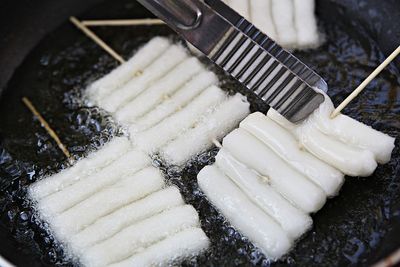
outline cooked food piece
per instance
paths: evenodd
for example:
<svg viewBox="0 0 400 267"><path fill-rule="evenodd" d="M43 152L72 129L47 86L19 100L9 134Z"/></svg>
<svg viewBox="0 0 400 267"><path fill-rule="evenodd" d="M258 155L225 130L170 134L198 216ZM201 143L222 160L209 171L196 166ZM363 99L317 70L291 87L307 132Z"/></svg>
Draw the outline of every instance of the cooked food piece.
<svg viewBox="0 0 400 267"><path fill-rule="evenodd" d="M234 157L244 164L253 169L263 176L268 177L268 181L274 189L280 193L294 205L306 212L316 212L323 206L326 200L326 195L323 190L303 175L291 167L270 149L255 137L249 133L242 129L236 129L223 139L223 147L230 151Z"/></svg>
<svg viewBox="0 0 400 267"><path fill-rule="evenodd" d="M122 87L116 90L108 96L103 98L96 103L101 107L110 112L114 112L125 104L129 102L146 89L150 86L152 82L156 81L165 75L173 68L188 57L186 51L179 45L173 45L159 57L149 66L143 70L141 74L131 80Z"/></svg>
<svg viewBox="0 0 400 267"><path fill-rule="evenodd" d="M377 162L381 163L385 163L390 159L391 153L394 147L394 138L382 133L347 116L341 114L331 120L330 115L334 109L332 102L326 94L325 101L312 115L299 125L294 125L288 121L273 109L269 110L267 115L272 119L294 134L302 146L317 157L348 175L353 176L370 176L377 167Z"/></svg>
<svg viewBox="0 0 400 267"><path fill-rule="evenodd" d="M321 40L318 32L317 21L315 14L315 0L224 0L224 2L237 12L255 25L259 29L284 48L292 49L315 48L321 44ZM194 48L193 51L198 50Z"/></svg>
<svg viewBox="0 0 400 267"><path fill-rule="evenodd" d="M105 187L112 185L128 176L132 175L141 169L151 164L149 157L145 154L143 152L132 150L116 159L115 161L99 171L90 175L85 178L62 190L44 198L38 203L38 207L44 216L53 216L70 208L76 204L91 196Z"/></svg>
<svg viewBox="0 0 400 267"><path fill-rule="evenodd" d="M74 250L78 252L85 248L93 246L93 245L109 238L113 236L128 226L153 216L165 210L178 206L185 205L179 191L176 187L172 186L165 189L160 190L119 209L114 212L102 217L75 235L71 237L70 243Z"/></svg>
<svg viewBox="0 0 400 267"><path fill-rule="evenodd" d="M291 166L310 179L320 187L321 187L328 196L332 196L336 194L340 188L344 180L344 174L322 161L306 151L300 148L298 142L290 132L260 112L257 112L250 115L240 123L240 127L246 130L259 139Z"/></svg>
<svg viewBox="0 0 400 267"><path fill-rule="evenodd" d="M201 118L202 114L206 114L207 110L211 109L227 98L226 93L217 87L212 86L204 91L183 109L160 122L153 127L143 132L137 133L131 132L131 137L134 144L144 151L151 153L156 151L169 141L173 139L192 126Z"/></svg>
<svg viewBox="0 0 400 267"><path fill-rule="evenodd" d="M136 75L136 74L141 72L165 51L171 44L166 38L160 37L155 37L138 50L133 57L130 58L127 62L122 64L113 70L112 72L96 81L87 88L85 93L87 94L89 99L96 102L110 94L117 89L121 87Z"/></svg>
<svg viewBox="0 0 400 267"><path fill-rule="evenodd" d="M117 263L109 265L111 267L120 267L163 266L169 266L176 263L181 260L198 254L209 246L209 240L203 231L199 228L191 228L182 231L163 240L149 247L127 259Z"/></svg>
<svg viewBox="0 0 400 267"><path fill-rule="evenodd" d="M187 82L195 75L204 69L204 68L197 58L191 57L182 62L151 86L145 90L134 99L122 107L116 112L115 116L120 122L127 123L132 123L139 117L150 111L154 107L163 101L167 97L172 94Z"/></svg>
<svg viewBox="0 0 400 267"><path fill-rule="evenodd" d="M240 188L247 197L261 208L265 212L278 222L283 229L291 238L296 239L306 232L312 225L312 221L311 217L293 206L284 198L272 188L268 184L265 178L260 177L257 173L249 169L232 156L225 148L221 148L216 157L216 166Z"/></svg>
<svg viewBox="0 0 400 267"><path fill-rule="evenodd" d="M192 156L211 145L211 138L220 136L219 138L223 137L227 130L237 122L236 117L229 119L221 114L211 121L219 127L214 129L209 127L211 123L205 123L202 119L213 113L215 107L227 98L226 94L216 86L208 87L217 83L217 77L203 66L197 58L189 57L182 45L171 45L136 76L119 88L115 90L109 95L100 99L97 104L108 111L113 113L122 124L129 129L130 138L134 146L149 154L156 153L170 141L175 141L171 146L171 152L176 154L173 159L175 163L181 165ZM198 143L192 143L188 150L173 151L174 147L180 150L179 142L186 142L191 138L195 138L203 133ZM242 109L234 110L238 114ZM178 137L185 132L184 137ZM217 121L220 117L223 121Z"/></svg>
<svg viewBox="0 0 400 267"><path fill-rule="evenodd" d="M334 110L334 106L330 98L325 93L325 102L312 114L309 120L315 122L318 129L325 134L333 137L347 144L373 152L376 161L381 164L385 164L390 160L392 151L393 151L395 138L374 129L373 128L347 116L342 114L337 115L335 118L331 119L330 116Z"/></svg>
<svg viewBox="0 0 400 267"><path fill-rule="evenodd" d="M277 42L284 47L288 47L291 48L296 46L297 42L297 36L294 18L294 5L293 0L272 0L272 14L276 29L277 35Z"/></svg>
<svg viewBox="0 0 400 267"><path fill-rule="evenodd" d="M207 196L209 200L225 217L236 229L246 236L269 257L273 259L279 258L289 250L292 244L292 240L287 235L279 224L274 221L274 220L255 204L247 198L245 194L227 177L215 166L207 166L200 171L197 177L200 188Z"/></svg>
<svg viewBox="0 0 400 267"><path fill-rule="evenodd" d="M144 197L149 194L159 190L164 186L163 178L159 170L153 167L148 167L138 172L133 175L122 180L115 184L100 191L57 216L51 218L47 218L49 224L56 236L61 240L65 240L65 238L76 233L93 223L98 219L132 202Z"/></svg>
<svg viewBox="0 0 400 267"><path fill-rule="evenodd" d="M242 16L246 18L246 19L250 19L250 15L249 2L248 0L227 0L229 1L225 1L228 5Z"/></svg>
<svg viewBox="0 0 400 267"><path fill-rule="evenodd" d="M188 130L165 146L161 151L161 155L164 156L167 162L174 165L182 165L188 159L200 152L203 151L213 145L212 140L218 140L225 136L230 131L244 118L250 113L249 104L245 98L240 94L236 94L220 104L211 114L204 116L203 120L197 123L195 127Z"/></svg>
<svg viewBox="0 0 400 267"><path fill-rule="evenodd" d="M118 262L127 258L145 249L150 245L175 234L185 229L191 228L199 226L199 219L197 213L193 207L188 205L173 208L139 222L128 227L119 232L110 238L91 247L82 251L81 260L85 266L106 266L112 263Z"/></svg>
<svg viewBox="0 0 400 267"><path fill-rule="evenodd" d="M217 84L218 80L215 74L209 71L202 71L194 77L183 86L169 98L165 100L140 118L135 121L133 125L130 126L131 133L142 131L147 129L153 126L161 121L167 117L178 111L184 107L189 103L204 90L212 85Z"/></svg>
<svg viewBox="0 0 400 267"><path fill-rule="evenodd" d="M36 182L29 187L28 192L31 199L37 201L43 198L61 190L73 184L94 172L96 172L109 164L128 150L131 146L129 140L125 137L116 137L107 143L97 151L93 152L86 157L80 160L71 167L49 177L43 177L43 179Z"/></svg>
<svg viewBox="0 0 400 267"><path fill-rule="evenodd" d="M367 150L357 148L341 142L326 135L321 132L315 127L311 125L305 125L302 127L297 129L300 142L306 149L322 160L338 169L347 175L352 176L370 176L376 168L377 164L372 153Z"/></svg>
<svg viewBox="0 0 400 267"><path fill-rule="evenodd" d="M250 8L251 20L253 24L263 32L267 34L271 39L276 40L277 40L277 34L275 26L273 19L272 10L272 0L250 0Z"/></svg>
<svg viewBox="0 0 400 267"><path fill-rule="evenodd" d="M295 27L297 34L297 47L306 48L314 48L320 44L320 42L317 25L317 21L315 15L315 0L293 0L294 6L294 15Z"/></svg>

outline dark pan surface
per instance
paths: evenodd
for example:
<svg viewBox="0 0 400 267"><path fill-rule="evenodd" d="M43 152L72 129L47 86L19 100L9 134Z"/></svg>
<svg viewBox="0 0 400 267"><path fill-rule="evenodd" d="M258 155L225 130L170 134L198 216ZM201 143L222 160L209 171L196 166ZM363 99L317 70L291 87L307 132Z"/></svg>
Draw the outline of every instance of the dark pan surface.
<svg viewBox="0 0 400 267"><path fill-rule="evenodd" d="M86 85L115 67L117 63L94 44L69 24L65 23L43 39L29 54L15 72L2 93L0 101L0 253L19 266L31 266L72 265L69 261L62 258L62 250L42 228L25 197L26 187L44 174L49 174L67 166L62 154L22 104L20 98L27 95L58 132L61 138L75 156L79 157L101 145L120 131L109 116L96 108L87 108L76 100ZM371 178L348 178L338 197L328 201L324 208L314 216L314 227L297 245L288 257L273 266L346 266L353 265L368 266L400 246L400 153L397 140L392 160L388 165L380 166ZM388 12L388 6L382 6L372 1L321 1L318 10L322 18L321 26L325 29L327 42L319 50L296 53L299 57L316 69L327 81L330 86L329 93L335 103L339 103L384 57L382 51L388 53L396 43L395 29L391 34L394 40L373 27L381 27L388 22L365 23L365 15L355 16L360 9L369 10L371 4L374 12ZM199 211L203 228L212 241L211 250L200 257L187 261L184 265L214 266L251 265L269 266L268 261L243 237L232 228L209 204L197 187L195 180L196 174L204 165L212 162L215 149L201 155L182 171L172 167L165 167L162 162L156 162L165 172L170 181L179 186L187 201ZM368 87L365 93L346 109L347 114L397 138L400 128L400 101L399 72L393 65ZM99 28L95 31L126 58L141 44L156 35L174 36L165 26L158 27L118 28ZM83 14L81 18L110 18L147 17L148 13L132 0L105 1ZM227 80L224 86L227 90L238 89L237 83ZM81 10L71 5L68 10ZM5 74L0 81L6 83ZM29 38L32 46L36 42ZM347 20L354 17L352 24ZM18 63L10 58L8 62Z"/></svg>

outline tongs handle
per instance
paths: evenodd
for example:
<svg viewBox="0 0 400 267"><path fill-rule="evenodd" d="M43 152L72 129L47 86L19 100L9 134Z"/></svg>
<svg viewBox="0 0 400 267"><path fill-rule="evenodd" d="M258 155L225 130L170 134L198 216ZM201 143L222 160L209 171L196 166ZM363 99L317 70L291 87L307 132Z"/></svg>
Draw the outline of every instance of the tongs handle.
<svg viewBox="0 0 400 267"><path fill-rule="evenodd" d="M209 55L212 50L231 27L232 25L203 2L199 0L137 0L158 17L167 23L170 27L181 35L206 55Z"/></svg>
<svg viewBox="0 0 400 267"><path fill-rule="evenodd" d="M202 13L198 5L198 1L194 0L153 0L151 1L139 1L151 11L170 25L174 25L178 28L182 30L190 30L196 28L199 24L201 20Z"/></svg>

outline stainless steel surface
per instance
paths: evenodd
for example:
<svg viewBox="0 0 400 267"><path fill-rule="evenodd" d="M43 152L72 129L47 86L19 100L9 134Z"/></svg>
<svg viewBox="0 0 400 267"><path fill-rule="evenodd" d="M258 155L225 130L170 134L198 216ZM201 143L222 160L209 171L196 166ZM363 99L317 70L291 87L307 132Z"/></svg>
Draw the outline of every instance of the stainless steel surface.
<svg viewBox="0 0 400 267"><path fill-rule="evenodd" d="M169 0L137 0L202 52L210 59L262 99L271 107L275 109L289 120L296 123L304 119L324 101L324 97L312 88L317 88L327 91L327 84L321 77L290 53L282 48L266 35L259 30L252 24L219 0L210 0L205 2L198 0L187 0L183 1Z"/></svg>

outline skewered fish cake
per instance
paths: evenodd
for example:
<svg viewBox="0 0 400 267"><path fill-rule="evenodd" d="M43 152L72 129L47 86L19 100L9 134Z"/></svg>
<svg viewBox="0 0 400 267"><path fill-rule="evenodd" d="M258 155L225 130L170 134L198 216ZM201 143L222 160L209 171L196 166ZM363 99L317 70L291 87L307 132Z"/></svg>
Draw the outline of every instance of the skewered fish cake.
<svg viewBox="0 0 400 267"><path fill-rule="evenodd" d="M284 47L289 47L291 48L296 46L297 42L297 34L295 25L294 14L295 13L294 8L295 8L293 0L272 0L272 14L276 29L278 42Z"/></svg>
<svg viewBox="0 0 400 267"><path fill-rule="evenodd" d="M258 112L251 114L240 123L240 128L233 131L224 138L222 147L216 157L215 166L208 166L203 169L198 176L198 183L208 198L233 225L253 242L257 245L256 235L263 236L262 229L257 233L257 227L251 228L243 227L239 219L230 213L232 207L239 206L238 202L244 202L243 194L278 223L284 231L292 240L296 239L309 229L312 223L311 219L306 213L317 211L325 202L325 195L332 196L337 193L343 182L343 173L357 175L368 175L374 171L378 162L387 162L394 146L394 139L344 115L331 119L330 115L334 109L329 97L325 95L326 101L308 118L298 125L291 123L278 113L271 109L268 113L268 117ZM233 181L239 190L230 189L223 193L221 188L229 185L218 184L217 175L221 180L224 175ZM242 207L248 211L247 217L254 218L258 216L257 211ZM263 252L273 259L270 253L270 249L259 245ZM217 167L221 170L223 174L217 174ZM204 176L212 176L208 182ZM236 216L241 217L242 213L238 211ZM274 238L270 234L264 238ZM280 254L288 252L288 248ZM348 127L353 127L348 132Z"/></svg>
<svg viewBox="0 0 400 267"><path fill-rule="evenodd" d="M132 158L128 156L125 160L132 159L131 165L117 159L108 166L119 166L128 169L133 168L132 163L138 167L141 163L145 168L127 177L122 177L117 181L100 189L91 189L89 181L92 177L96 177L96 172L100 173L107 168L93 171L89 177L61 190L57 194L63 193L64 197L52 201L63 207L55 212L48 212L42 203L47 203L46 197L42 199L34 199L37 209L42 217L48 224L51 231L59 243L64 244L65 253L78 260L85 266L104 266L110 263L124 260L128 257L135 258L136 255L145 254L147 261L169 261L176 257L182 258L191 254L199 253L208 246L208 239L199 227L199 221L197 213L190 205L185 205L178 189L174 187L162 188L166 185L160 171L153 167L146 167L149 162L148 156L136 151L131 151L126 154L136 155ZM73 193L74 187L88 197L79 201L64 211L63 198ZM190 250L174 248L165 248L162 244L169 243L175 240L180 240L185 243ZM152 256L146 253L155 247L163 247L162 257L158 254ZM93 195L83 193L85 189ZM145 160L139 161L144 156ZM103 179L99 174L99 180ZM170 256L171 252L176 255Z"/></svg>
<svg viewBox="0 0 400 267"><path fill-rule="evenodd" d="M142 116L160 103L161 103L163 99L173 93L204 68L197 58L190 57L182 62L171 71L147 89L141 94L124 106L119 109L115 114L118 121L131 123L134 122L137 118Z"/></svg>
<svg viewBox="0 0 400 267"><path fill-rule="evenodd" d="M227 176L254 202L263 210L281 225L283 229L287 232L289 237L297 238L306 232L312 225L312 220L310 216L293 206L284 198L272 188L269 186L267 181L255 172L251 170L234 158L225 148L221 148L216 157L216 166Z"/></svg>
<svg viewBox="0 0 400 267"><path fill-rule="evenodd" d="M203 120L198 123L195 127L190 129L168 144L161 150L161 155L170 163L176 165L183 165L187 159L195 155L199 152L207 149L212 145L209 140L219 140L235 127L240 121L249 114L249 104L245 98L240 94L236 94L220 104L215 109L210 115L206 115Z"/></svg>
<svg viewBox="0 0 400 267"><path fill-rule="evenodd" d="M63 240L66 237L76 233L93 223L99 218L112 212L119 208L143 197L159 190L165 185L160 171L153 167L148 167L95 194L60 214L47 219L53 230L55 235Z"/></svg>
<svg viewBox="0 0 400 267"><path fill-rule="evenodd" d="M269 182L274 189L279 192L294 205L306 212L316 212L323 206L326 200L326 194L314 183L291 167L264 144L249 133L244 130L239 128L232 132L223 139L223 147L230 151L235 158L249 167L255 170L262 175L268 178Z"/></svg>
<svg viewBox="0 0 400 267"><path fill-rule="evenodd" d="M115 137L114 139L107 143L97 151L91 153L85 158L80 160L73 166L49 177L45 177L30 186L28 190L28 193L32 199L39 200L63 189L86 177L97 170L105 167L128 150L131 146L127 137Z"/></svg>
<svg viewBox="0 0 400 267"><path fill-rule="evenodd" d="M115 161L94 174L90 175L59 192L53 194L42 199L37 207L42 210L42 214L48 214L49 216L53 216L70 208L99 191L105 187L111 186L126 177L134 174L141 169L150 165L150 160L147 155L139 151L132 150L118 158Z"/></svg>
<svg viewBox="0 0 400 267"><path fill-rule="evenodd" d="M141 149L149 153L155 152L169 141L172 140L178 136L183 132L194 125L201 117L204 114L211 110L217 105L226 99L226 93L214 86L211 86L194 99L194 100L181 110L160 122L153 127L145 131L138 133L132 133L131 137L135 145L136 145Z"/></svg>
<svg viewBox="0 0 400 267"><path fill-rule="evenodd" d="M133 99L151 85L155 81L161 78L177 65L188 57L188 56L184 48L179 45L172 45L161 55L138 75L119 88L115 90L109 95L99 100L96 104L110 112L114 112Z"/></svg>
<svg viewBox="0 0 400 267"><path fill-rule="evenodd" d="M113 267L125 267L158 266L168 266L172 264L176 264L177 261L196 255L200 252L205 250L209 245L209 240L203 231L199 228L191 228L182 231L176 234L166 238L129 258L120 262L109 265Z"/></svg>
<svg viewBox="0 0 400 267"><path fill-rule="evenodd" d="M171 43L167 39L160 37L155 37L142 47L139 50L134 56L125 63L120 65L110 73L94 82L87 88L85 92L89 98L95 103L101 99L111 94L111 93L125 84L153 62L158 57L170 47Z"/></svg>
<svg viewBox="0 0 400 267"><path fill-rule="evenodd" d="M294 134L302 146L304 146L308 151L327 163L338 169L344 173L351 176L370 176L376 168L378 163L386 163L390 159L391 153L394 147L394 138L377 131L372 128L345 115L341 114L331 120L330 115L334 109L332 102L326 94L325 101L312 115L299 125L293 125L273 109L268 110L268 116L275 121Z"/></svg>
<svg viewBox="0 0 400 267"><path fill-rule="evenodd" d="M224 2L237 12L250 21L258 28L283 47L289 49L296 49L317 48L321 43L321 39L317 25L317 20L315 14L315 0L226 0Z"/></svg>
<svg viewBox="0 0 400 267"><path fill-rule="evenodd" d="M292 241L283 230L280 225L275 222L270 216L265 213L242 193L238 187L215 166L207 166L202 169L198 175L198 182L201 189L216 208L229 220L232 225L240 231L246 233L246 236L257 246L261 248L263 252L273 259L281 257L292 246Z"/></svg>
<svg viewBox="0 0 400 267"><path fill-rule="evenodd" d="M218 80L215 74L209 71L203 71L197 75L183 86L169 98L165 100L150 111L134 122L130 127L131 133L133 133L145 130L153 126L169 116L183 108L193 100L197 96L207 88L211 86L216 84Z"/></svg>
<svg viewBox="0 0 400 267"><path fill-rule="evenodd" d="M278 41L277 33L275 25L273 18L272 9L272 0L249 0L250 7L251 21L255 26L265 33L272 39Z"/></svg>
<svg viewBox="0 0 400 267"><path fill-rule="evenodd" d="M252 134L265 144L277 154L291 166L301 173L306 176L323 189L328 196L334 196L340 188L344 180L344 176L341 172L305 151L300 148L297 141L292 134L268 117L258 112L257 112L250 115L240 123L240 127L246 130Z"/></svg>
<svg viewBox="0 0 400 267"><path fill-rule="evenodd" d="M199 226L199 219L197 213L192 206L187 205L173 208L162 212L140 222L133 224L106 240L86 249L82 252L81 259L85 266L105 266L125 259L140 251L144 248L183 230Z"/></svg>
<svg viewBox="0 0 400 267"><path fill-rule="evenodd" d="M184 202L177 187L172 186L158 191L148 196L121 208L105 216L100 218L94 223L72 237L70 242L73 249L78 252L85 248L92 246L111 237L126 227L132 224L155 215L165 210L175 207L184 205Z"/></svg>

